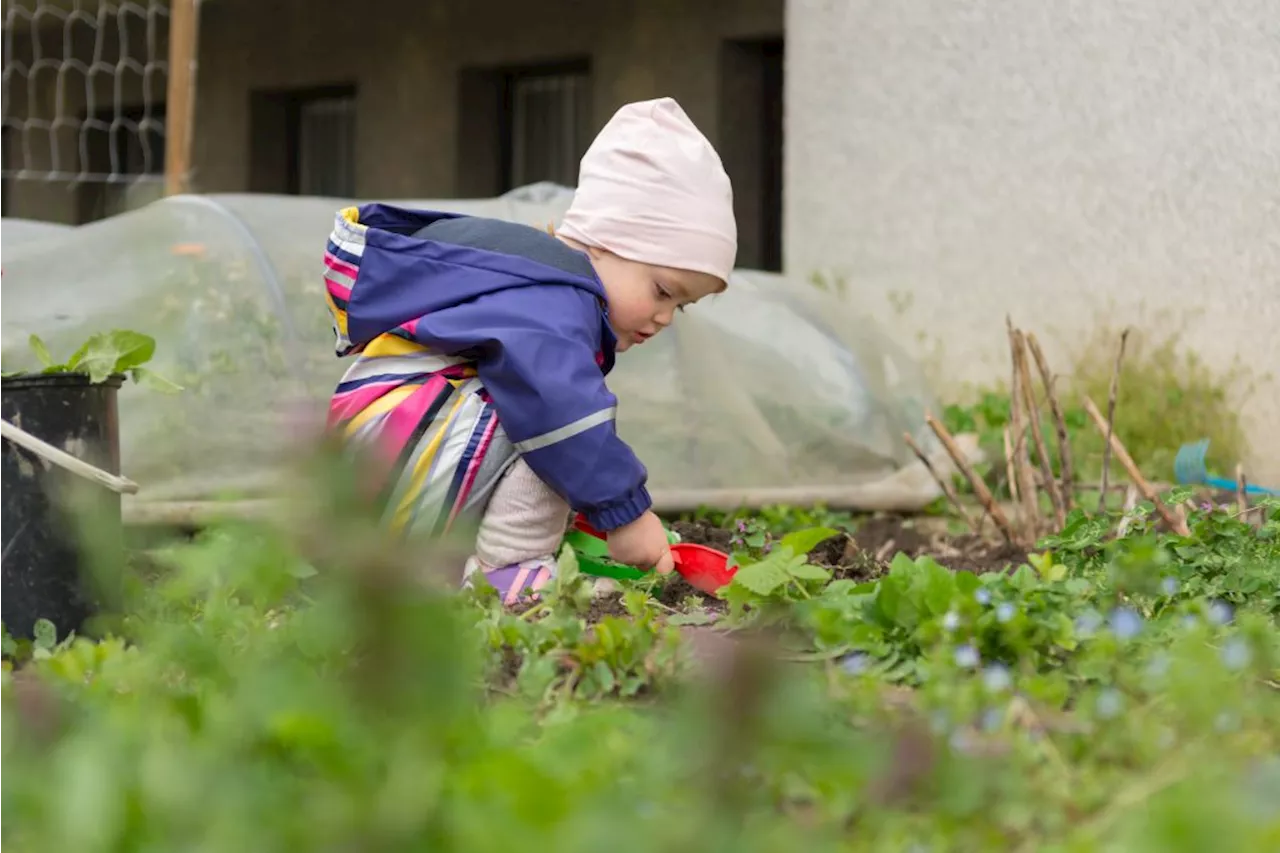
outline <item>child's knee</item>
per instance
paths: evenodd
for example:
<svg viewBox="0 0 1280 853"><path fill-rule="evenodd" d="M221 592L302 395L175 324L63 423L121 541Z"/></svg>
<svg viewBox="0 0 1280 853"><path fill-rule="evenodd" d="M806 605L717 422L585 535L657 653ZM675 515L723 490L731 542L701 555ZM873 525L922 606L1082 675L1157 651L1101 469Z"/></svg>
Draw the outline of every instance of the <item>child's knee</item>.
<svg viewBox="0 0 1280 853"><path fill-rule="evenodd" d="M567 503L536 476L522 460L517 460L498 484L481 520L477 538L476 555L487 567L500 567L538 558L553 557L558 549L567 526L570 509Z"/></svg>

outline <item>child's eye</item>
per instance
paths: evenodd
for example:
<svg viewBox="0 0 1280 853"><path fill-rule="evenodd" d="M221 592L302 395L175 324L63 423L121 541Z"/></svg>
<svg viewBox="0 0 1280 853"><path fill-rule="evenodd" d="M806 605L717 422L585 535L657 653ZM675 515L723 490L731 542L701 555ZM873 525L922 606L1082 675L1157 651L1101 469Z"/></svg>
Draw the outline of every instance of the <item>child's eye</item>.
<svg viewBox="0 0 1280 853"><path fill-rule="evenodd" d="M674 298L670 292L662 285L656 282L655 283L655 289L660 299L668 300ZM677 306L677 310L681 312L685 311L685 306L682 304Z"/></svg>

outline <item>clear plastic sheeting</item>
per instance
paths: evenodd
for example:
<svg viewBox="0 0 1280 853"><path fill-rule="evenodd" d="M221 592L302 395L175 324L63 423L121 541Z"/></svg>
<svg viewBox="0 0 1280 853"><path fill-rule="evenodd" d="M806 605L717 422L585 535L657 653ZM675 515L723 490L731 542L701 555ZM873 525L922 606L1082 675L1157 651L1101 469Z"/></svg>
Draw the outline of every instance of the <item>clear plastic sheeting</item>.
<svg viewBox="0 0 1280 853"><path fill-rule="evenodd" d="M62 235L71 230L72 226L35 220L16 218L5 218L3 222L2 237L4 249L9 250L16 246L24 245L44 239Z"/></svg>
<svg viewBox="0 0 1280 853"><path fill-rule="evenodd" d="M37 333L60 360L95 332L131 328L158 340L152 368L185 388L179 395L166 395L127 383L120 397L123 472L142 486L133 501L150 504L272 497L299 430L320 428L329 394L349 362L335 358L319 260L336 210L353 202L325 198L253 195L176 196L85 227L47 230L37 239L10 242L10 221L4 221L3 359L6 372L37 366L27 338ZM667 332L621 356L609 384L620 398L619 429L647 465L658 502L686 505L808 499L869 508L915 509L938 497L938 489L901 439L909 431L934 455L938 447L923 427L923 414L935 405L917 365L846 300L799 279L742 270L725 292L688 309ZM491 200L399 200L391 203L497 217L544 228L560 219L573 194L566 188L539 183Z"/></svg>

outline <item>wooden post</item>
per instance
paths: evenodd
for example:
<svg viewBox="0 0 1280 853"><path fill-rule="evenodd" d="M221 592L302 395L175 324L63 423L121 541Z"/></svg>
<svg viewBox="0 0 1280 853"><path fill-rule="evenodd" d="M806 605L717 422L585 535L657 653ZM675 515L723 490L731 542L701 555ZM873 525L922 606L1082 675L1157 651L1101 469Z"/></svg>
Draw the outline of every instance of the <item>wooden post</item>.
<svg viewBox="0 0 1280 853"><path fill-rule="evenodd" d="M168 76L166 110L165 195L181 194L188 190L193 119L198 13L198 0L172 0L170 8Z"/></svg>

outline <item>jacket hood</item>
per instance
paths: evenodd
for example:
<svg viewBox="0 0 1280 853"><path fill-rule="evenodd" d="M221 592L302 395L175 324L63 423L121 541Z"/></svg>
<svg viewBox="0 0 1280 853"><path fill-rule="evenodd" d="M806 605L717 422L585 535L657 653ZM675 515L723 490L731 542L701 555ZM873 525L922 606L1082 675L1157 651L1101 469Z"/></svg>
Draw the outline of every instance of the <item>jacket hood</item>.
<svg viewBox="0 0 1280 853"><path fill-rule="evenodd" d="M405 209L380 202L344 209L337 214L326 254L326 278L330 299L345 317L345 329L338 330L348 343L348 351L356 351L379 336L401 327L410 328L419 318L500 290L537 285L560 284L582 289L599 301L605 330L605 292L587 257L546 232L521 224L449 212Z"/></svg>

